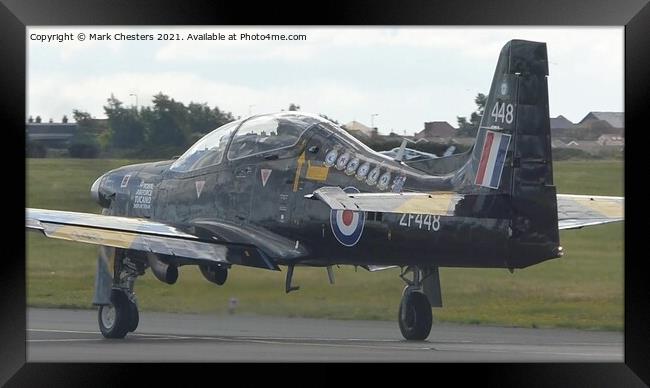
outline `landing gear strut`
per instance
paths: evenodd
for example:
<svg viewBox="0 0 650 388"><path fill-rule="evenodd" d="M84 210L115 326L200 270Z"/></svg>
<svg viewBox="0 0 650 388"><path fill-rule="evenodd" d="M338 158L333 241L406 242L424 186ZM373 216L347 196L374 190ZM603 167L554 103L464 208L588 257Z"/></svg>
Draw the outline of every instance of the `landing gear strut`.
<svg viewBox="0 0 650 388"><path fill-rule="evenodd" d="M424 340L429 336L432 325L432 309L428 297L423 293L422 270L416 267L409 266L399 275L407 284L404 290L402 299L399 310L398 319L400 330L404 338L408 340ZM413 278L409 279L404 276L409 272L412 272Z"/></svg>
<svg viewBox="0 0 650 388"><path fill-rule="evenodd" d="M140 263L131 261L122 249L115 249L114 260L114 269L113 284L110 296L110 303L100 305L98 312L98 322L102 335L107 338L124 338L128 332L132 332L136 330L139 322L139 314L136 300L133 288L137 276L144 274L144 266Z"/></svg>

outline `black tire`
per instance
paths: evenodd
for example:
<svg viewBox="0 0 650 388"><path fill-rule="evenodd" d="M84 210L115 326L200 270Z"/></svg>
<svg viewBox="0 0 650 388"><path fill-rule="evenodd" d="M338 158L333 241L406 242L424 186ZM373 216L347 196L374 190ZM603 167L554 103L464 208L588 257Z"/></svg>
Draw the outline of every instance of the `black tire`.
<svg viewBox="0 0 650 388"><path fill-rule="evenodd" d="M423 294L419 292L410 292L405 294L400 305L398 319L400 330L404 338L408 340L424 340L429 336L432 325L432 309L427 297Z"/></svg>
<svg viewBox="0 0 650 388"><path fill-rule="evenodd" d="M129 308L129 323L128 332L133 332L137 329L139 322L139 314L138 310L137 305L129 300L128 302Z"/></svg>
<svg viewBox="0 0 650 388"><path fill-rule="evenodd" d="M98 321L101 333L106 338L124 338L128 331L130 319L129 306L129 302L128 298L124 292L120 290L112 290L111 295L111 304L107 305L101 305L98 310Z"/></svg>

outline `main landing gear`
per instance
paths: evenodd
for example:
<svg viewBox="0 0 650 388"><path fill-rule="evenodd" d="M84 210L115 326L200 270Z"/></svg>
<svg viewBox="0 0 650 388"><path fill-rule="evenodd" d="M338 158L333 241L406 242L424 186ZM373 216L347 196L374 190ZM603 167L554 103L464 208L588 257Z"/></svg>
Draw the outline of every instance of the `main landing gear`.
<svg viewBox="0 0 650 388"><path fill-rule="evenodd" d="M398 315L399 328L404 338L408 340L424 340L429 336L432 326L432 304L437 307L442 307L440 292L438 272L437 268L421 268L413 266L408 266L399 276L408 284L404 289ZM409 272L412 273L412 279L408 279L406 276Z"/></svg>
<svg viewBox="0 0 650 388"><path fill-rule="evenodd" d="M137 329L139 321L139 314L135 294L133 291L134 284L137 277L144 274L145 267L143 263L130 260L122 249L115 249L114 260L114 271L113 282L110 297L110 303L100 305L98 312L98 321L100 330L103 336L107 338L124 338L127 333L135 331Z"/></svg>
<svg viewBox="0 0 650 388"><path fill-rule="evenodd" d="M125 291L118 289L113 289L111 293L111 303L107 305L100 305L98 313L98 319L100 330L103 336L107 338L124 338L128 332L132 332L136 330L139 322L139 315L136 302L131 300Z"/></svg>

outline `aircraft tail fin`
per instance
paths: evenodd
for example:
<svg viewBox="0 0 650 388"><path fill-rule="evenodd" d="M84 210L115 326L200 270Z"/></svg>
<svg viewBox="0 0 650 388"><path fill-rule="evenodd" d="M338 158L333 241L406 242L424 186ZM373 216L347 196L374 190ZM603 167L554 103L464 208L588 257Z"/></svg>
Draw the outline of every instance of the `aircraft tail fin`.
<svg viewBox="0 0 650 388"><path fill-rule="evenodd" d="M512 256L509 261L513 267L523 267L543 260L560 256L556 192L553 180L548 93L547 85L548 65L546 44L521 40L511 40L502 49L499 58L472 154L462 172L463 190L484 195L496 194L505 195L510 203L512 236L510 240ZM521 262L522 258L526 258L526 262Z"/></svg>

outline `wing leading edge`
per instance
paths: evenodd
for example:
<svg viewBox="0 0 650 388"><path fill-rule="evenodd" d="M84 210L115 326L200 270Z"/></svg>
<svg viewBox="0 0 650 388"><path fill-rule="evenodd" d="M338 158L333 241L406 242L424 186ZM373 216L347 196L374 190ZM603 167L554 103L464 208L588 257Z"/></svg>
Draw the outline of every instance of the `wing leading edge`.
<svg viewBox="0 0 650 388"><path fill-rule="evenodd" d="M211 241L181 230L173 225L143 219L83 213L28 208L26 214L26 229L41 232L47 237L121 248L161 254L184 259L195 260L199 263L212 262L243 265L279 271L278 265L261 249L253 245L237 244L213 236Z"/></svg>

